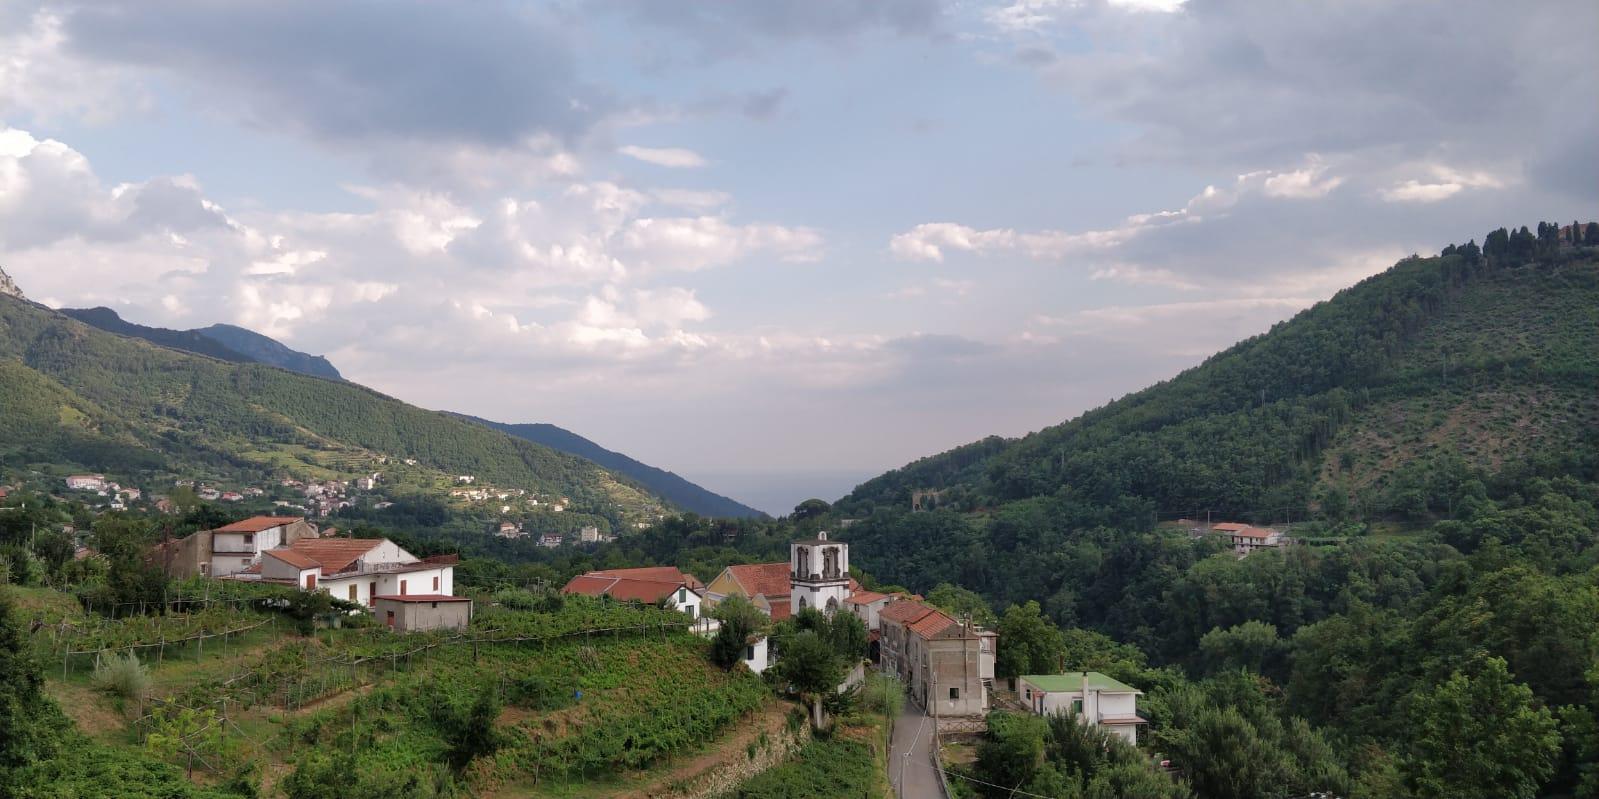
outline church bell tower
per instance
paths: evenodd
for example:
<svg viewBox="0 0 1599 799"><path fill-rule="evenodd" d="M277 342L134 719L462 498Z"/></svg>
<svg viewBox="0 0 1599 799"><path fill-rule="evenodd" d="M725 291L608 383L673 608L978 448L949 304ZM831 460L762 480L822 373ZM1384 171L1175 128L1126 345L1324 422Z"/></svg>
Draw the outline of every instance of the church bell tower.
<svg viewBox="0 0 1599 799"><path fill-rule="evenodd" d="M815 608L831 615L843 608L844 600L850 596L848 568L848 544L840 541L829 541L826 531L818 533L815 539L795 541L791 543L791 580L790 609L793 615L806 608Z"/></svg>

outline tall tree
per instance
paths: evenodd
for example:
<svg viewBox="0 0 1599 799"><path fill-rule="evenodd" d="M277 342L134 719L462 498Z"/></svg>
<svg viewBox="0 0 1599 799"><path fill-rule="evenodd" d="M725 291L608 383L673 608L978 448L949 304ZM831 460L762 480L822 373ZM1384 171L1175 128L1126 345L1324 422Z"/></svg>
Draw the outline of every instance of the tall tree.
<svg viewBox="0 0 1599 799"><path fill-rule="evenodd" d="M1013 678L1022 675L1055 673L1063 667L1060 660L1065 648L1062 632L1045 618L1038 602L1030 601L1023 604L1013 605L1007 609L999 624L999 640L1003 642L996 656L996 671L999 677Z"/></svg>
<svg viewBox="0 0 1599 799"><path fill-rule="evenodd" d="M1457 670L1445 683L1412 695L1406 711L1411 721L1410 747L1405 766L1417 795L1423 799L1531 799L1552 773L1561 742L1550 710L1537 706L1530 688L1514 681L1503 658L1486 658L1470 674Z"/></svg>

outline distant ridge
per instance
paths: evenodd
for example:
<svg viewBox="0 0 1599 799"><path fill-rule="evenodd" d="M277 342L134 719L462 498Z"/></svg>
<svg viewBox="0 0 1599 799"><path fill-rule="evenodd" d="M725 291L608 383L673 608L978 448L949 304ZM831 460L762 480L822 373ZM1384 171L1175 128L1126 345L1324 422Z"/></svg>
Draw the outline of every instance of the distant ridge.
<svg viewBox="0 0 1599 799"><path fill-rule="evenodd" d="M337 380L343 380L342 375L326 358L296 351L269 337L234 325L216 324L206 328L187 330L175 330L141 325L124 320L111 308L97 307L88 309L63 309L61 313L105 331L145 340L158 345L238 363L260 363L315 377Z"/></svg>
<svg viewBox="0 0 1599 799"><path fill-rule="evenodd" d="M710 491L671 472L642 463L626 455L609 450L581 436L557 426L543 423L523 424L509 424L463 415L467 419L511 435L589 460L611 471L627 475L657 495L688 511L709 517L762 518L768 515L754 508Z"/></svg>
<svg viewBox="0 0 1599 799"><path fill-rule="evenodd" d="M244 328L228 324L216 324L193 331L249 357L256 361L313 376L336 380L344 380L338 370L324 356L315 356L294 350L271 338Z"/></svg>

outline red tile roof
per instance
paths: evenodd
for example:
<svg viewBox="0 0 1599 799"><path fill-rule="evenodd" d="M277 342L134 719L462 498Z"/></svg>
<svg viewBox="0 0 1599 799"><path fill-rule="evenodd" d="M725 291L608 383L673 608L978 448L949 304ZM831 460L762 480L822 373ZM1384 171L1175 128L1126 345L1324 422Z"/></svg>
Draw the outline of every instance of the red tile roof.
<svg viewBox="0 0 1599 799"><path fill-rule="evenodd" d="M646 567L640 568L594 571L572 578L562 589L563 593L593 596L608 596L625 601L656 602L683 587L697 589L703 586L690 575L685 574L674 567Z"/></svg>
<svg viewBox="0 0 1599 799"><path fill-rule="evenodd" d="M1274 530L1262 528L1245 527L1245 528L1231 532L1231 536L1237 537L1263 540L1277 534Z"/></svg>
<svg viewBox="0 0 1599 799"><path fill-rule="evenodd" d="M262 554L275 558L299 569L306 569L319 568L322 564L316 560L300 552L285 548L268 550Z"/></svg>
<svg viewBox="0 0 1599 799"><path fill-rule="evenodd" d="M889 598L889 595L871 591L862 590L854 593L844 601L848 603L858 605L865 605Z"/></svg>
<svg viewBox="0 0 1599 799"><path fill-rule="evenodd" d="M728 566L728 572L748 596L786 597L792 593L790 565L786 562L747 564Z"/></svg>
<svg viewBox="0 0 1599 799"><path fill-rule="evenodd" d="M257 516L217 528L214 532L233 533L253 533L305 520L300 516Z"/></svg>
<svg viewBox="0 0 1599 799"><path fill-rule="evenodd" d="M1251 524L1224 522L1212 525L1213 530L1225 532L1231 532L1250 528Z"/></svg>
<svg viewBox="0 0 1599 799"><path fill-rule="evenodd" d="M379 600L386 600L402 602L471 602L470 598L438 594L408 594L406 595L377 595L372 598Z"/></svg>
<svg viewBox="0 0 1599 799"><path fill-rule="evenodd" d="M792 608L788 601L771 604L771 608L770 618L774 621L782 621L792 617Z"/></svg>
<svg viewBox="0 0 1599 799"><path fill-rule="evenodd" d="M324 574L334 574L347 570L361 557L382 543L385 539L319 539L302 539L291 543L290 548L317 561L322 565Z"/></svg>
<svg viewBox="0 0 1599 799"><path fill-rule="evenodd" d="M880 613L880 618L903 625L923 638L932 638L941 634L953 626L960 626L957 621L940 610L916 601L901 600L889 603Z"/></svg>

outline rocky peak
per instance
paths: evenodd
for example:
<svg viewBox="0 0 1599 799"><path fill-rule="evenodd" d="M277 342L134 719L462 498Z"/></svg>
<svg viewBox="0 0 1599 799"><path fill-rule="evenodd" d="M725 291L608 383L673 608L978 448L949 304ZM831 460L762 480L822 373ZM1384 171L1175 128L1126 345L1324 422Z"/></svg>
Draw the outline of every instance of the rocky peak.
<svg viewBox="0 0 1599 799"><path fill-rule="evenodd" d="M20 288L16 284L4 270L0 267L0 295L7 295L15 297L19 299L26 299Z"/></svg>

